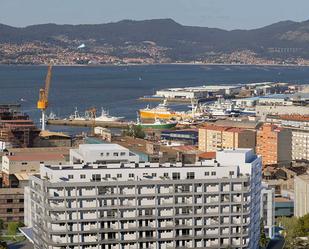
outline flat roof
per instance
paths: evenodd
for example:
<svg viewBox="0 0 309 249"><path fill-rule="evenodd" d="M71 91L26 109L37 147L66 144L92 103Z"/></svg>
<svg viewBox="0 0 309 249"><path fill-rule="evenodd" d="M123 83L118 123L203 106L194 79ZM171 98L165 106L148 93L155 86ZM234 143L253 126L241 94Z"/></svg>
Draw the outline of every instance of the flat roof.
<svg viewBox="0 0 309 249"><path fill-rule="evenodd" d="M61 160L65 160L65 158L63 154L61 153L28 153L30 154L22 153L24 154L11 155L7 155L7 158L11 161L44 161Z"/></svg>
<svg viewBox="0 0 309 249"><path fill-rule="evenodd" d="M101 150L123 150L123 149L127 150L128 149L118 144L110 143L103 143L101 144L83 144L79 145L79 148L83 150L83 149L90 150L96 150L94 151Z"/></svg>

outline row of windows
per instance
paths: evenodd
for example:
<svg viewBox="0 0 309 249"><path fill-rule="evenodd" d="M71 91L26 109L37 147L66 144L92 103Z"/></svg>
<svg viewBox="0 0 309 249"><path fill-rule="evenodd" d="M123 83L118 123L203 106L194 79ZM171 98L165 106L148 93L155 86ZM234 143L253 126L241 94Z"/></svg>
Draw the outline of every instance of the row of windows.
<svg viewBox="0 0 309 249"><path fill-rule="evenodd" d="M126 154L125 152L121 152L119 153L117 152L113 152L113 156L120 156L118 155L123 156L127 155ZM110 156L110 153L108 152L104 153L99 154L102 156Z"/></svg>
<svg viewBox="0 0 309 249"><path fill-rule="evenodd" d="M93 174L92 176L92 180L95 181L101 181L101 178L102 177L102 179L107 179L111 178L111 174L105 174L105 176L102 176L100 175L102 174ZM175 180L179 180L180 178L180 173L178 172L173 172L172 175L172 179ZM186 179L195 179L195 172L187 172L187 176ZM210 171L212 172L207 171L203 174L206 176L216 176L216 171ZM163 177L166 178L170 178L169 173L163 173ZM129 173L129 178L134 178L135 176L135 174L133 173ZM116 176L117 179L122 178L122 174L118 173ZM80 179L85 179L86 177L86 175L85 174L81 174L80 177ZM157 173L151 173L150 177L157 177ZM68 179L74 179L74 175L68 175ZM232 176L234 175L234 171L230 171L228 175ZM143 173L143 176L148 176L148 173Z"/></svg>

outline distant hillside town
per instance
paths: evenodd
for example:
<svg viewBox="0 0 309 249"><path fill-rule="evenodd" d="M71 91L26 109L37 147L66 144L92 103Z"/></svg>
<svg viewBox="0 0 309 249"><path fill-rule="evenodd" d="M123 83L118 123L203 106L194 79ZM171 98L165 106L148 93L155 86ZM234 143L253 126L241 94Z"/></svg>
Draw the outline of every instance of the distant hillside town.
<svg viewBox="0 0 309 249"><path fill-rule="evenodd" d="M236 30L228 31L219 29L185 26L181 25L170 19L158 19L143 21L134 21L126 20L115 23L92 25L66 25L46 24L29 26L24 28L17 28L0 24L0 64L47 64L51 59L57 64L65 65L110 64L144 64L167 63L193 63L220 64L299 65L309 65L309 34L307 33L309 22L295 22L287 21L274 24L256 30Z"/></svg>

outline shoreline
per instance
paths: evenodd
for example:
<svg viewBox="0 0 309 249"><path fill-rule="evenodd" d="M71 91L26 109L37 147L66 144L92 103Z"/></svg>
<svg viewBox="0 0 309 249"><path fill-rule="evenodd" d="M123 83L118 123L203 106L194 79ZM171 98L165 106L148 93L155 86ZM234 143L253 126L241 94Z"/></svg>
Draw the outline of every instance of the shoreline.
<svg viewBox="0 0 309 249"><path fill-rule="evenodd" d="M242 64L220 63L188 63L190 62L182 63L178 63L172 62L174 63L156 63L148 64L150 63L136 64L84 64L55 64L52 66L57 67L116 67L137 66L169 66L173 65L178 66L210 66L240 66L251 67L249 66L256 67L309 67L309 65L305 65L285 64ZM31 66L38 67L47 66L47 64L1 64L0 62L0 66L26 66L24 67Z"/></svg>

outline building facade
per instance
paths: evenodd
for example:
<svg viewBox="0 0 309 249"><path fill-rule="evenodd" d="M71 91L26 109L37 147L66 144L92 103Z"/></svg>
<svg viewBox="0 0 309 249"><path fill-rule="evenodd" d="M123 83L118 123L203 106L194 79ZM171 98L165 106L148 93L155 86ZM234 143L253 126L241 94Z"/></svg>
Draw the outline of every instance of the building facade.
<svg viewBox="0 0 309 249"><path fill-rule="evenodd" d="M261 217L263 220L265 231L267 235L270 239L274 237L275 219L275 207L274 203L275 197L275 189L272 188L267 186L268 185L263 185L261 192L261 207L260 212L261 210Z"/></svg>
<svg viewBox="0 0 309 249"><path fill-rule="evenodd" d="M256 149L256 153L262 156L263 166L270 165L288 165L292 160L292 135L290 130L271 124L265 123L257 132L257 144Z"/></svg>
<svg viewBox="0 0 309 249"><path fill-rule="evenodd" d="M0 188L0 218L4 223L11 222L13 221L18 222L18 221L23 222L24 218L24 192L22 188Z"/></svg>
<svg viewBox="0 0 309 249"><path fill-rule="evenodd" d="M294 215L297 217L301 217L309 213L309 175L308 173L303 175L295 176L294 181L294 208Z"/></svg>
<svg viewBox="0 0 309 249"><path fill-rule="evenodd" d="M85 152L72 151L73 157L84 154L85 158L79 158L83 163L73 162L69 165L42 166L40 176L32 176L28 192L27 214L25 220L26 225L33 227L35 249L86 248L191 248L224 248L231 247L257 249L259 240L261 175L261 159L249 149L222 151L217 153L216 160L205 161L193 165L148 163L132 161L135 155L121 146L109 145L83 146L78 149ZM126 153L117 163L115 160L109 161L109 155L120 152ZM91 155L89 163L87 155ZM105 163L98 159L102 157Z"/></svg>
<svg viewBox="0 0 309 249"><path fill-rule="evenodd" d="M211 152L223 149L249 148L255 149L256 141L256 135L255 131L232 127L225 127L213 125L208 125L199 129L199 151Z"/></svg>

